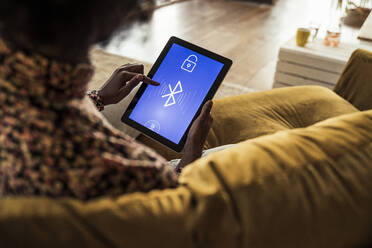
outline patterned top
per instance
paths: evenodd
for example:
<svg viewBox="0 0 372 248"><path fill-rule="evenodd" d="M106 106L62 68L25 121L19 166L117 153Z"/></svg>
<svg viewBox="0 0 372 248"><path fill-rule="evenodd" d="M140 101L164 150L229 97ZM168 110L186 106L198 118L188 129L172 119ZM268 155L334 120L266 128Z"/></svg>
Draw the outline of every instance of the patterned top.
<svg viewBox="0 0 372 248"><path fill-rule="evenodd" d="M145 147L126 135L113 128L103 119L90 101L85 98L87 84L93 74L93 68L88 64L80 64L74 65L53 60L37 54L14 50L2 40L0 42L0 196L11 195L40 195L52 197L60 197L65 196L74 197L84 200L104 195L116 196L120 194L138 191L147 191L157 188L177 187L177 176L174 171L163 158L150 149Z"/></svg>

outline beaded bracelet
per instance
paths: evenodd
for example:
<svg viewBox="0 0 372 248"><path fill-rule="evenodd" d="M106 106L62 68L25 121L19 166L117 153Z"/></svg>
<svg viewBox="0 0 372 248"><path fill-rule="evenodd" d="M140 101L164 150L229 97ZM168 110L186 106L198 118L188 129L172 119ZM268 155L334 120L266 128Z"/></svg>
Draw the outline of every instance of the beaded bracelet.
<svg viewBox="0 0 372 248"><path fill-rule="evenodd" d="M97 90L94 90L90 92L89 91L88 96L91 98L95 104L98 110L100 111L104 110L104 105L102 101L101 96L99 95Z"/></svg>

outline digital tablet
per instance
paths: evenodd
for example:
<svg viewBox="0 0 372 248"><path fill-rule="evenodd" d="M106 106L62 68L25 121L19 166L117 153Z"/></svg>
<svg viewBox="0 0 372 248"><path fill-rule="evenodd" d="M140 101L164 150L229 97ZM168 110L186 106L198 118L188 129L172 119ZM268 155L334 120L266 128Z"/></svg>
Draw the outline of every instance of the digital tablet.
<svg viewBox="0 0 372 248"><path fill-rule="evenodd" d="M125 112L121 121L145 134L177 152L179 152L183 149L186 139L188 131L192 123L198 116L204 103L213 97L232 64L231 60L221 56L176 37L171 37L147 76L160 83L160 86L155 86L142 84L140 88Z"/></svg>

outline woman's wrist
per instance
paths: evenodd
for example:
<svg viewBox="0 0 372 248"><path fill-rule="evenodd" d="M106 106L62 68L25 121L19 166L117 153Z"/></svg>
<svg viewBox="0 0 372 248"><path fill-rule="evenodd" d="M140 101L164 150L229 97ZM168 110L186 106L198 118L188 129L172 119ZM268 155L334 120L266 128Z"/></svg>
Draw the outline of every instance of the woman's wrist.
<svg viewBox="0 0 372 248"><path fill-rule="evenodd" d="M176 170L179 174L181 172L184 167L192 163L196 160L200 158L202 154L202 148L200 147L195 147L197 146L188 147L186 144L184 154L176 168Z"/></svg>
<svg viewBox="0 0 372 248"><path fill-rule="evenodd" d="M101 90L97 90L97 93L100 99L101 103L105 106L112 104L109 102L109 97L108 97L101 93L103 92Z"/></svg>

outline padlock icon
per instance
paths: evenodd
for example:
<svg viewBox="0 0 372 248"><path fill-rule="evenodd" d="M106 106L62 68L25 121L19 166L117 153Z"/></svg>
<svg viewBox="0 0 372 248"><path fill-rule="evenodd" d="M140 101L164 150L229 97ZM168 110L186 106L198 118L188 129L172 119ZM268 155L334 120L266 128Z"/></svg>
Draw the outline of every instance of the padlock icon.
<svg viewBox="0 0 372 248"><path fill-rule="evenodd" d="M181 69L185 70L186 71L191 73L195 69L197 61L197 56L195 55L190 55L183 63L181 67Z"/></svg>

